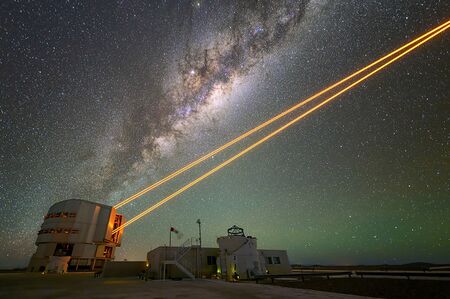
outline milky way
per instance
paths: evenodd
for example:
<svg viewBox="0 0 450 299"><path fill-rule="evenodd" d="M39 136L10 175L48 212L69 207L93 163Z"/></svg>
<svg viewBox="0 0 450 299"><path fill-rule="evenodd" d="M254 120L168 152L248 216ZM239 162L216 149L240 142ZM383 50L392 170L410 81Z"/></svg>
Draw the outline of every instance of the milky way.
<svg viewBox="0 0 450 299"><path fill-rule="evenodd" d="M162 156L170 156L179 138L184 138L191 123L199 118L210 117L210 111L207 106L211 104L213 94L219 92L222 98L226 98L236 77L243 77L267 54L282 46L285 39L300 25L307 6L307 1L301 1L285 1L269 2L247 1L236 4L229 8L233 13L230 25L216 33L219 38L214 38L205 45L194 45L188 42L177 68L175 78L176 83L168 84L164 93L158 101L156 108L154 102L143 110L140 106L133 116L133 125L125 129L125 140L130 135L134 135L132 140L143 140L138 144L121 144L121 148L106 163L110 165L117 165L126 157L140 154L141 158L136 161L127 168L105 168L106 172L100 185L108 190L131 177L140 177L154 168ZM144 130L136 132L136 122L145 123ZM192 28L187 28L187 32L192 32ZM123 151L123 147L130 150Z"/></svg>

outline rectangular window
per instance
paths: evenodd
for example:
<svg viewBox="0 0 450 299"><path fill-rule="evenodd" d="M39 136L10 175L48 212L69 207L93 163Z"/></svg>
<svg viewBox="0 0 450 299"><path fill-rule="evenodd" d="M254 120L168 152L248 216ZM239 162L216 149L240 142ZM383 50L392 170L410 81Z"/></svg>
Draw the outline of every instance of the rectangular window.
<svg viewBox="0 0 450 299"><path fill-rule="evenodd" d="M69 256L72 254L73 248L73 244L66 244L58 243L55 249L54 256Z"/></svg>
<svg viewBox="0 0 450 299"><path fill-rule="evenodd" d="M207 256L207 265L216 265L216 256Z"/></svg>
<svg viewBox="0 0 450 299"><path fill-rule="evenodd" d="M273 264L272 259L272 257L266 257L266 263L269 264Z"/></svg>
<svg viewBox="0 0 450 299"><path fill-rule="evenodd" d="M114 229L115 229L120 226L121 226L122 222L122 215L116 214L114 221L113 228ZM117 244L119 243L119 238L121 234L120 232L115 232L117 233L112 234L112 241Z"/></svg>
<svg viewBox="0 0 450 299"><path fill-rule="evenodd" d="M106 245L103 253L103 256L106 258L110 258L112 257L112 253L113 249L114 248L107 246Z"/></svg>
<svg viewBox="0 0 450 299"><path fill-rule="evenodd" d="M273 264L281 264L280 259L280 257L273 257Z"/></svg>

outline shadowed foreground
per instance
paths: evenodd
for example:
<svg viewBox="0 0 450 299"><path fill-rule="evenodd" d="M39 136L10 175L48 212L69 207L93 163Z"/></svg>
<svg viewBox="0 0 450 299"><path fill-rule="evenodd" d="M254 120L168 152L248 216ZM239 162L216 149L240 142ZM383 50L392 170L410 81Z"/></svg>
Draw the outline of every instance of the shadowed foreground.
<svg viewBox="0 0 450 299"><path fill-rule="evenodd" d="M136 278L111 278L105 279L95 278L91 275L84 274L52 275L31 274L27 273L11 273L7 274L0 274L0 298L122 298L249 298L313 298L317 299L326 298L361 298L356 296L300 289L287 288L278 286L249 283L229 283L221 281L211 280L181 281L143 281Z"/></svg>
<svg viewBox="0 0 450 299"><path fill-rule="evenodd" d="M367 296L383 298L413 299L426 298L430 299L435 298L450 298L450 281L446 280L415 280L384 278L341 278L337 279L315 279L302 281L288 280L276 280L275 285L294 288L308 289L351 294L356 294L362 296Z"/></svg>

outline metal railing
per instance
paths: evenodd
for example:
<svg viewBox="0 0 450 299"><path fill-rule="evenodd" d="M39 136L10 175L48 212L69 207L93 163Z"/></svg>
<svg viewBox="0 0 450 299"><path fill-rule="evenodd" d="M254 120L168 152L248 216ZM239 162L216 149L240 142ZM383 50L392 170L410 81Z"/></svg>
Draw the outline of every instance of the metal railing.
<svg viewBox="0 0 450 299"><path fill-rule="evenodd" d="M178 249L175 256L175 260L179 261L191 250L192 246L192 238L189 238L183 243L181 245Z"/></svg>

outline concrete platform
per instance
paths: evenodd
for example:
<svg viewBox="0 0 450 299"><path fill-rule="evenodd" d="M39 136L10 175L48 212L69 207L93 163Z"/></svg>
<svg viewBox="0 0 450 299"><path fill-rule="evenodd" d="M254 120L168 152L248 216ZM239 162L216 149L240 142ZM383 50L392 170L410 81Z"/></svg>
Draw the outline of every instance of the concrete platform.
<svg viewBox="0 0 450 299"><path fill-rule="evenodd" d="M146 282L133 277L129 278L94 278L92 274L75 274L59 275L49 274L45 275L25 273L0 274L0 298L104 298L119 298L123 299L134 298L207 298L215 299L224 298L312 298L316 299L335 298L368 298L358 296L292 288L269 285L257 284L253 282L243 283L229 283L217 280L173 281L150 281Z"/></svg>

